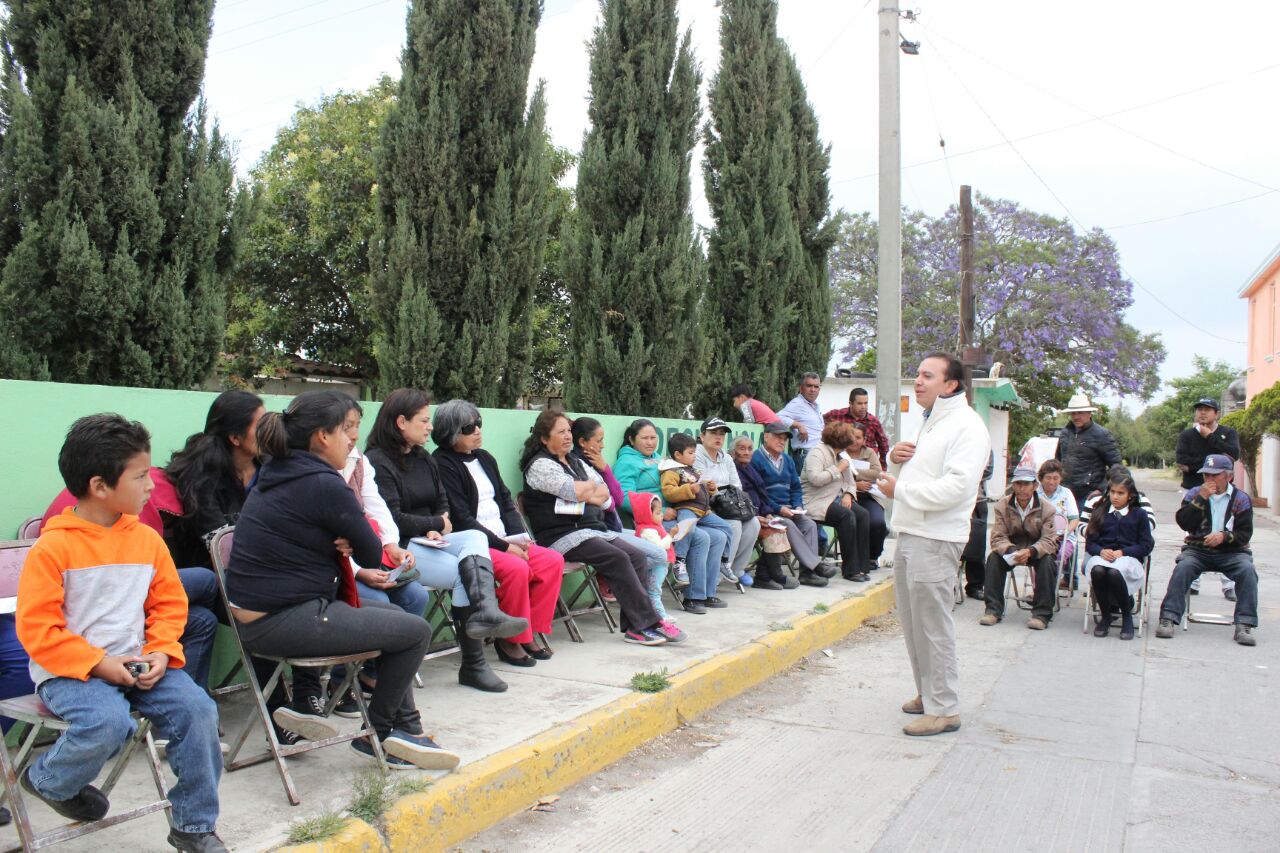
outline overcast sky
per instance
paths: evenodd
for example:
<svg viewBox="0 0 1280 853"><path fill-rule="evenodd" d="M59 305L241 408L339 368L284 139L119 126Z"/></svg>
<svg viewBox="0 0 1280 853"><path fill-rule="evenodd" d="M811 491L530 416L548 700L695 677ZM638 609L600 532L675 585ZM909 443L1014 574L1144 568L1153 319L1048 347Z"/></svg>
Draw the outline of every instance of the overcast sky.
<svg viewBox="0 0 1280 853"><path fill-rule="evenodd" d="M902 56L903 204L937 215L956 199L959 185L1109 232L1118 244L1124 268L1137 285L1127 320L1144 331L1158 331L1169 351L1161 378L1185 375L1196 353L1244 367L1247 310L1236 294L1280 240L1280 109L1280 60L1270 48L1280 28L1280 2L1248 0L1217 8L1187 0L1079 0L1070 4L954 0L914 4L920 21L903 23L903 36L922 43L919 57ZM398 76L406 0L227 0L216 5L205 92L225 134L238 142L238 168L244 174L273 142L276 130L289 122L295 106L342 89L366 88L383 72ZM797 57L826 142L832 144L832 209L877 211L877 1L780 0L779 31ZM599 10L596 0L546 0L532 77L547 80L549 129L556 144L578 150L586 124L586 47ZM718 65L718 12L713 0L681 0L680 13L708 81ZM709 223L700 172L695 179L695 219Z"/></svg>

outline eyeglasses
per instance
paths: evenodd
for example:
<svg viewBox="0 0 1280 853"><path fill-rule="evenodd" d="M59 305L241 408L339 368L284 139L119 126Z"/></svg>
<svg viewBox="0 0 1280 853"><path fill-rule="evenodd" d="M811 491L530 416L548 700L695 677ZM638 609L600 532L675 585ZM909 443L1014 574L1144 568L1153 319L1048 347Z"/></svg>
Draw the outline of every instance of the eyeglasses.
<svg viewBox="0 0 1280 853"><path fill-rule="evenodd" d="M459 431L462 435L469 436L473 434L482 427L482 419L478 418L474 422L461 427Z"/></svg>

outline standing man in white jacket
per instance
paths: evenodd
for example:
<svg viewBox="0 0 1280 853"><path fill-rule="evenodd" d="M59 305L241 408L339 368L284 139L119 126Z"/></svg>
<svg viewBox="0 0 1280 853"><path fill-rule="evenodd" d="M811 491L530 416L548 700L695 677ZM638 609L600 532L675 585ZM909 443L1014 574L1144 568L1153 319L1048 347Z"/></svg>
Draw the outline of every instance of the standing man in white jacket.
<svg viewBox="0 0 1280 853"><path fill-rule="evenodd" d="M970 533L970 518L990 448L988 431L980 416L968 406L963 390L963 369L959 360L947 353L933 353L920 362L914 388L917 402L925 409L925 422L915 443L902 440L889 453L891 472L878 481L881 490L894 501L891 524L897 535L894 569L895 597L918 695L901 707L905 713L923 716L903 728L906 735L928 736L960 729L955 629L952 617L953 587L960 559Z"/></svg>

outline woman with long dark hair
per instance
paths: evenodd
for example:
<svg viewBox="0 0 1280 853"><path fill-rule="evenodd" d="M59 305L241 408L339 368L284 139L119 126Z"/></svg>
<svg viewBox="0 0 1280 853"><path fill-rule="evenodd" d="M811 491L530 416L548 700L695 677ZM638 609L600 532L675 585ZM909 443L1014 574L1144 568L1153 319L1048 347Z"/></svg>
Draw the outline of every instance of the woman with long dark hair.
<svg viewBox="0 0 1280 853"><path fill-rule="evenodd" d="M645 591L649 578L647 553L634 544L635 538L622 536L606 528L601 507L611 500L607 486L590 478L580 460L572 454L573 441L570 420L562 413L544 411L537 417L521 456L520 467L526 482L525 507L536 542L559 552L567 559L589 564L610 584L621 612L621 623L625 641L649 646L680 641L685 635L672 623L661 620Z"/></svg>
<svg viewBox="0 0 1280 853"><path fill-rule="evenodd" d="M550 633L563 576L564 560L561 554L532 542L525 529L521 516L502 478L496 459L483 448L483 425L479 410L467 400L449 400L434 409L432 437L438 448L433 452L451 508L454 530L484 535L498 584L497 598L503 612L528 620L529 627L520 634L494 642L495 651L503 661L515 666L530 667L551 657L551 652L534 644L534 633ZM463 651L483 661L483 648L478 644Z"/></svg>
<svg viewBox="0 0 1280 853"><path fill-rule="evenodd" d="M423 586L451 590L455 630L462 653L459 683L489 692L500 692L507 687L492 671L484 657L482 641L487 638L506 639L528 632L529 619L509 615L500 608L495 586L495 572L486 535L480 531L459 529L453 525L452 509L437 461L423 447L432 431L429 395L417 389L400 388L388 395L380 408L365 446L367 457L377 471L378 488L400 532L401 542L414 556Z"/></svg>
<svg viewBox="0 0 1280 853"><path fill-rule="evenodd" d="M354 580L338 561L342 554L365 566L380 564L383 547L341 474L353 442L343 425L354 401L339 392L315 391L296 396L284 413L264 414L257 428L258 445L267 459L238 519L227 577L227 592L245 649L259 655L305 657L380 651L377 680L369 706L369 716L389 760L428 769L453 769L460 759L425 735L412 693L412 681L430 641L431 630L426 621L385 603L371 601L353 607ZM325 717L322 697L302 690L296 681L292 706L275 710L275 723L314 740L337 731ZM362 756L373 757L372 743L356 739L351 747Z"/></svg>

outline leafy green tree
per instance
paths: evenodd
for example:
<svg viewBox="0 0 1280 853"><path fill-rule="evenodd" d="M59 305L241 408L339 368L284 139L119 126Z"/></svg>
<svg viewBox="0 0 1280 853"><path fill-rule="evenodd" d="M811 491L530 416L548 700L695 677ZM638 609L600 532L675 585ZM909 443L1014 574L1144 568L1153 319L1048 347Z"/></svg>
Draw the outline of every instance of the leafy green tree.
<svg viewBox="0 0 1280 853"><path fill-rule="evenodd" d="M706 194L715 224L707 234L708 264L705 334L712 347L711 365L697 402L702 412L729 411L728 388L739 382L749 382L761 399L779 401L791 397L798 377L791 375L787 352L796 343L790 335L803 316L796 306L796 289L806 287L808 268L805 244L795 213L796 143L793 134L793 62L776 33L777 4L772 0L722 0L720 34L721 62L709 91L710 119L704 128ZM812 368L822 372L826 361Z"/></svg>
<svg viewBox="0 0 1280 853"><path fill-rule="evenodd" d="M832 352L832 306L829 276L829 255L838 235L839 221L830 215L829 168L831 147L823 145L819 137L817 117L809 101L801 74L793 56L783 48L788 66L791 90L790 108L795 171L791 192L792 203L803 251L803 273L788 295L788 300L795 309L795 315L786 334L789 345L784 351L781 373L784 379L796 384L800 375L807 371L815 371L825 376Z"/></svg>
<svg viewBox="0 0 1280 853"><path fill-rule="evenodd" d="M216 126L209 132L203 102L199 102L213 1L177 2L54 3L13 0L0 35L4 46L0 157L0 312L6 316L8 332L0 331L0 358L8 376L46 376L59 381L189 388L206 377L216 361L223 340L226 280L233 268L248 204L239 203L229 154Z"/></svg>
<svg viewBox="0 0 1280 853"><path fill-rule="evenodd" d="M1178 435L1194 422L1194 401L1208 396L1221 403L1225 388L1240 374L1240 370L1223 361L1211 362L1203 356L1197 355L1193 357L1194 374L1173 379L1165 383L1173 392L1158 404L1149 408L1145 414L1153 441L1161 458L1172 464L1175 458L1175 451Z"/></svg>
<svg viewBox="0 0 1280 853"><path fill-rule="evenodd" d="M251 173L258 191L256 214L246 237L243 263L235 279L229 315L228 349L235 357L229 373L243 383L283 367L294 352L326 363L351 366L370 382L378 375L373 349L374 322L369 299L369 245L376 231L375 153L384 117L394 100L398 83L386 75L366 91L325 96L314 106L301 107Z"/></svg>
<svg viewBox="0 0 1280 853"><path fill-rule="evenodd" d="M591 43L589 129L585 137L577 182L578 213L566 244L566 274L572 305L572 358L566 378L566 397L569 407L584 411L677 416L685 408L700 378L704 361L699 309L704 273L702 252L694 230L690 202L690 168L699 117L698 90L701 78L691 49L689 32L680 37L674 0L602 0L602 14Z"/></svg>
<svg viewBox="0 0 1280 853"><path fill-rule="evenodd" d="M550 221L550 168L544 136L544 94L540 84L525 105L541 3L537 0L414 0L409 9L398 98L385 119L378 157L378 236L372 255L374 312L379 324L376 347L382 388L410 385L431 389L438 397L466 397L483 406L509 404L526 391L532 350L532 305Z"/></svg>
<svg viewBox="0 0 1280 853"><path fill-rule="evenodd" d="M559 185L577 158L567 149L556 147L547 140L554 184L550 187L552 215L541 273L534 293L532 315L532 348L528 392L535 395L551 395L562 389L566 368L570 361L569 331L571 310L564 270L565 262L564 241L577 216L572 189Z"/></svg>

